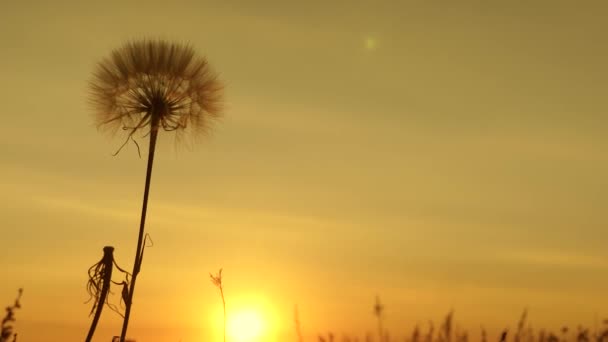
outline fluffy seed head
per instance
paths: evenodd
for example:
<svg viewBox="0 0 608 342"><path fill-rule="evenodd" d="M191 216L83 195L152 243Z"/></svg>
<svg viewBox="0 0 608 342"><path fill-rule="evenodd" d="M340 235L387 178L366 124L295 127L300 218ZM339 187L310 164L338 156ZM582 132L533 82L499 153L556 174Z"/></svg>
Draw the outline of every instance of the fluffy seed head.
<svg viewBox="0 0 608 342"><path fill-rule="evenodd" d="M90 101L95 111L96 119L99 128L109 129L114 132L120 129L128 132L130 138L138 131L146 134L152 130L161 129L178 133L186 131L205 132L213 121L221 116L222 104L223 86L209 66L205 58L197 56L190 46L158 40L144 40L130 42L115 50L98 64L93 74L93 79L90 83Z"/></svg>

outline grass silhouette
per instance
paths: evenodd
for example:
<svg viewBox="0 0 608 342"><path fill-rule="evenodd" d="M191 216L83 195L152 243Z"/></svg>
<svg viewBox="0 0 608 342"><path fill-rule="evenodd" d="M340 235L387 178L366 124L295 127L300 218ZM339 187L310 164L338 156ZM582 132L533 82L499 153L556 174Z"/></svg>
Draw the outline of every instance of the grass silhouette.
<svg viewBox="0 0 608 342"><path fill-rule="evenodd" d="M7 307L6 310L6 314L1 323L0 328L0 342L8 342L11 337L13 338L13 342L17 342L17 334L13 330L13 325L16 320L15 315L15 311L21 308L20 302L23 291L23 289L19 288L17 298L15 299L14 304Z"/></svg>
<svg viewBox="0 0 608 342"><path fill-rule="evenodd" d="M376 296L376 301L373 308L374 312L375 317L376 315L378 326L378 336L380 340L384 340L385 332L383 328L383 316L384 306L381 304L379 296Z"/></svg>
<svg viewBox="0 0 608 342"><path fill-rule="evenodd" d="M480 341L485 342L489 341L486 329L481 325L478 338L472 338L468 331L458 329L458 325L455 325L455 319L454 311L450 310L444 317L440 325L440 329L436 330L433 320L428 322L428 329L423 333L424 328L417 324L413 328L410 334L401 329L394 335L383 329L383 335L378 335L368 332L362 337L344 334L340 337L331 331L324 334L317 334L317 342L443 342L447 341L460 342ZM497 342L608 342L608 319L603 320L602 324L593 331L580 325L575 330L565 326L557 331L542 329L534 330L528 319L528 310L525 308L517 324L517 330L511 335L508 329L501 330ZM17 342L17 334L12 330L15 322L15 311L21 307L20 300L23 289L19 289L18 295L13 305L6 307L7 314L2 321L1 327L0 342ZM295 341L300 342L305 341L302 331L299 311L296 305L294 309ZM221 270L215 275L209 274L213 284L219 288L224 306L224 313L226 313L223 293L222 274ZM100 262L107 262L107 254L111 253L110 247L105 247L104 252L104 258ZM111 342L120 342L120 336L114 336ZM101 303L99 300L93 310L98 310ZM375 308L380 301L376 296ZM127 338L125 342L137 342ZM98 268L98 264L92 266L92 269ZM372 315L378 317L375 309Z"/></svg>
<svg viewBox="0 0 608 342"><path fill-rule="evenodd" d="M421 325L415 325L411 333L400 332L405 334L395 338L391 338L391 336L386 330L380 338L369 332L362 338L355 336L344 335L339 338L332 332L317 335L317 342L333 342L337 341L346 342L439 342L451 341L456 342L463 342L476 341L489 342L487 331L482 325L479 334L479 338L471 338L472 334L465 330L453 329L454 325L454 311L450 311L443 319L440 325L441 329L437 330L434 328L435 324L431 321L428 322L428 330L423 334ZM608 342L608 319L604 320L602 326L597 328L593 333L590 329L579 325L576 330L563 326L558 332L544 329L534 330L527 319L528 311L524 310L517 325L517 329L514 334L510 334L508 329L502 330L498 337L498 342L603 342Z"/></svg>

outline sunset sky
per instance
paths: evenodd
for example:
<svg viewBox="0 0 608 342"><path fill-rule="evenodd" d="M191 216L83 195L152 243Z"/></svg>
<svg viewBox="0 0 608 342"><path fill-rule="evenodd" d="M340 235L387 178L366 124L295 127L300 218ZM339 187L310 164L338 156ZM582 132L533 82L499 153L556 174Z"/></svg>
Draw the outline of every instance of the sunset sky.
<svg viewBox="0 0 608 342"><path fill-rule="evenodd" d="M226 114L210 135L193 144L176 144L172 135L160 135L151 190L147 229L155 243L146 253L135 296L129 335L141 342L221 341L221 300L208 275L223 267L228 313L251 311L263 316L264 341L296 341L292 312L297 303L305 341L315 341L318 333L363 335L377 331L372 309L377 294L385 305L385 323L392 336L403 337L418 323L426 331L429 319L437 322L453 308L457 325L478 340L480 324L488 328L493 338L504 327L516 328L519 316L526 306L534 328L589 325L608 316L608 133L608 4L603 1L198 1L164 2L5 1L0 6L0 100L2 104L0 144L0 307L11 304L20 286L25 290L16 325L20 341L83 341L91 321L86 291L87 269L101 258L103 245L113 245L119 265L131 270L136 242L146 162L131 143L113 158L122 141L97 132L87 97L87 85L97 62L127 41L142 38L160 38L189 43L210 62L225 83ZM106 309L95 339L108 342L120 330L121 317Z"/></svg>

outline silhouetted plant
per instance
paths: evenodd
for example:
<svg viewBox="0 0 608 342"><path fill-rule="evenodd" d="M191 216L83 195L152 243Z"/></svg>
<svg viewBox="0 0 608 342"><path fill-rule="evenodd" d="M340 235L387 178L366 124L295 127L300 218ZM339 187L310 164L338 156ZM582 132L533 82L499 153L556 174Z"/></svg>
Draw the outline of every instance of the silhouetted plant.
<svg viewBox="0 0 608 342"><path fill-rule="evenodd" d="M525 333L524 329L526 321L527 315L527 309L524 309L519 321L518 324L517 330L513 338L515 342L520 342L525 339L524 338L524 333Z"/></svg>
<svg viewBox="0 0 608 342"><path fill-rule="evenodd" d="M333 333L331 332L330 331L327 335L327 338L326 338L322 335L318 335L318 341L321 342L334 342L334 337L335 337Z"/></svg>
<svg viewBox="0 0 608 342"><path fill-rule="evenodd" d="M379 296L376 296L376 301L373 308L374 315L375 315L377 319L379 342L383 342L384 333L383 326L383 318L384 306L381 304Z"/></svg>
<svg viewBox="0 0 608 342"><path fill-rule="evenodd" d="M20 301L23 291L21 288L18 290L18 294L13 305L6 307L6 314L2 321L0 329L0 342L5 342L9 341L9 338L13 337L13 342L17 342L17 334L13 332L14 327L13 326L16 320L15 315L15 311L21 307Z"/></svg>
<svg viewBox="0 0 608 342"><path fill-rule="evenodd" d="M500 337L499 341L502 342L506 342L506 341L508 334L508 330L506 329L504 330L503 330L500 336Z"/></svg>
<svg viewBox="0 0 608 342"><path fill-rule="evenodd" d="M90 315L94 315L92 323L85 341L90 342L92 339L104 306L106 304L109 308L123 317L124 316L117 307L109 302L108 294L112 283L123 286L123 292L127 288L130 277L130 274L118 266L115 261L113 255L114 247L106 245L103 249L104 254L101 260L97 263L89 268L88 274L89 278L87 285L87 291L90 297L88 301L93 301L93 305L91 309ZM112 281L112 277L113 267L115 267L125 275L125 280L119 283ZM123 297L122 301L126 300Z"/></svg>
<svg viewBox="0 0 608 342"><path fill-rule="evenodd" d="M439 333L438 340L441 342L450 342L451 340L452 331L453 317L453 311L450 311L446 316L443 323L440 328Z"/></svg>
<svg viewBox="0 0 608 342"><path fill-rule="evenodd" d="M588 342L590 341L589 336L589 330L582 327L582 326L578 326L578 331L576 339L577 342Z"/></svg>
<svg viewBox="0 0 608 342"><path fill-rule="evenodd" d="M567 335L569 331L569 328L567 326L563 326L561 329L562 337L562 341L567 341Z"/></svg>
<svg viewBox="0 0 608 342"><path fill-rule="evenodd" d="M576 334L565 326L558 330L559 334L541 329L536 334L529 322L527 310L524 310L518 322L518 326L517 331L513 332L512 337L513 342L517 339L521 342L563 342L567 341L578 342L608 342L608 320L605 320L602 327L596 328L596 333L590 336L589 329L579 326ZM435 332L433 321L429 321L429 330L422 336L420 327L417 323L413 328L411 335L393 337L393 341L416 342L444 342L450 340L454 342L469 342L469 334L467 330L462 330L454 319L454 314L451 310L445 317L439 329ZM498 336L498 342L507 342L509 335L508 329L503 329ZM332 334L319 334L317 338L319 342L329 342L332 338ZM375 334L368 332L364 336L363 342L376 342ZM489 340L487 330L481 325L481 335L480 342L486 342ZM343 335L342 342L353 341L358 341L357 337L347 337ZM391 340L387 329L382 337L383 342L387 342ZM573 332L569 336L568 332Z"/></svg>
<svg viewBox="0 0 608 342"><path fill-rule="evenodd" d="M297 335L298 342L303 342L303 338L301 328L301 323L299 317L299 312L298 307L299 306L295 305L294 310L294 322L296 333L296 337Z"/></svg>
<svg viewBox="0 0 608 342"><path fill-rule="evenodd" d="M530 323L529 322L527 330L526 337L525 341L528 342L534 342L534 330L532 327Z"/></svg>
<svg viewBox="0 0 608 342"><path fill-rule="evenodd" d="M604 329L597 334L597 341L600 342L607 342L608 340L608 320L604 320Z"/></svg>
<svg viewBox="0 0 608 342"><path fill-rule="evenodd" d="M218 273L214 276L215 275L210 274L211 282L219 289L222 301L223 307L223 328L224 342L226 341L226 305L223 291L222 274L222 269L220 268Z"/></svg>
<svg viewBox="0 0 608 342"><path fill-rule="evenodd" d="M547 342L559 342L559 338L554 333L550 332L547 338Z"/></svg>
<svg viewBox="0 0 608 342"><path fill-rule="evenodd" d="M212 121L221 115L222 86L204 58L198 57L191 47L159 40L131 42L112 52L111 57L101 60L94 73L94 78L90 85L91 95L90 100L96 112L98 126L110 128L115 132L120 129L127 132L126 140L118 151L130 140L135 141L134 136L137 132L149 137L149 148L141 216L133 270L125 302L126 306L120 342L125 342L136 282L141 266L143 256L146 214L155 149L159 130L180 132L191 131L204 132L208 130Z"/></svg>
<svg viewBox="0 0 608 342"><path fill-rule="evenodd" d="M432 321L429 321L429 329L425 338L425 342L431 342L433 341L434 331L434 325Z"/></svg>
<svg viewBox="0 0 608 342"><path fill-rule="evenodd" d="M418 324L414 327L411 337L410 342L420 342L420 328Z"/></svg>

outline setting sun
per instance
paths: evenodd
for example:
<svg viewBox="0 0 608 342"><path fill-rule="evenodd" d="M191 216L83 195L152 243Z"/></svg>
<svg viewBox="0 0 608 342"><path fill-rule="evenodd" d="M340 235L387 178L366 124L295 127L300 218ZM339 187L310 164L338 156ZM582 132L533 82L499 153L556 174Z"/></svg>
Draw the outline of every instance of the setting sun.
<svg viewBox="0 0 608 342"><path fill-rule="evenodd" d="M239 287L231 288L234 294L227 297L226 306L226 312L225 333L226 341L233 342L240 342L277 341L277 335L281 330L280 328L284 323L277 314L277 309L274 303L270 302L264 294L260 293L253 294L240 292ZM221 304L208 313L210 319L208 329L213 331L213 339L220 342L223 338L224 332L224 315Z"/></svg>
<svg viewBox="0 0 608 342"><path fill-rule="evenodd" d="M257 341L264 333L266 329L266 321L261 313L252 309L247 309L236 312L228 317L227 324L227 333L228 337L231 341L244 342Z"/></svg>

